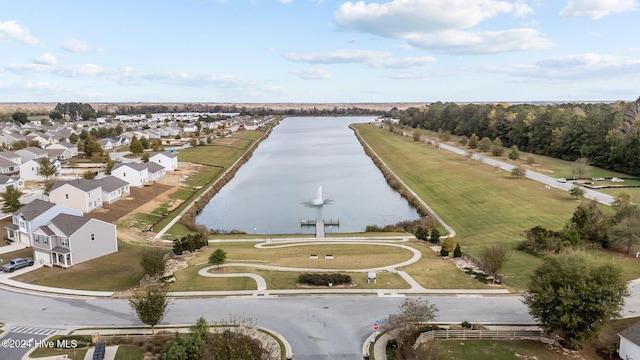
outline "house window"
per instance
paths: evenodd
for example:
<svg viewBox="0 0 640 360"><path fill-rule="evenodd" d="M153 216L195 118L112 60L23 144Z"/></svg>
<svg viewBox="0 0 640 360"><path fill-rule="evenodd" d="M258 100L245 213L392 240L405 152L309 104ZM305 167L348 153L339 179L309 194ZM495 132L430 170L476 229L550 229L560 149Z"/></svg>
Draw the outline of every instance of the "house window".
<svg viewBox="0 0 640 360"><path fill-rule="evenodd" d="M91 233L90 236L91 241L94 241L95 239L95 233Z"/></svg>
<svg viewBox="0 0 640 360"><path fill-rule="evenodd" d="M44 245L48 245L48 237L44 236L42 237L43 239L43 243Z"/></svg>
<svg viewBox="0 0 640 360"><path fill-rule="evenodd" d="M36 243L40 243L40 236L38 235L34 235L34 242Z"/></svg>
<svg viewBox="0 0 640 360"><path fill-rule="evenodd" d="M67 246L68 248L69 244L69 239L65 237L60 239L62 247L63 246Z"/></svg>
<svg viewBox="0 0 640 360"><path fill-rule="evenodd" d="M21 220L19 222L19 227L21 228L25 228L26 226L25 222Z"/></svg>

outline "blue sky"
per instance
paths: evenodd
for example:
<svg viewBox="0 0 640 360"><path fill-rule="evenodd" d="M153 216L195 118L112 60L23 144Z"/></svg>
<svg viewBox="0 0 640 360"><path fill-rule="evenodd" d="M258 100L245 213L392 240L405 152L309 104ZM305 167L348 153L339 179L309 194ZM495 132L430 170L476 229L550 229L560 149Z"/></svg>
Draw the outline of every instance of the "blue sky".
<svg viewBox="0 0 640 360"><path fill-rule="evenodd" d="M0 0L0 102L172 102L410 102L457 101L597 101L636 100L640 94L640 5L638 0L402 0L349 2L326 0L164 0L144 1Z"/></svg>

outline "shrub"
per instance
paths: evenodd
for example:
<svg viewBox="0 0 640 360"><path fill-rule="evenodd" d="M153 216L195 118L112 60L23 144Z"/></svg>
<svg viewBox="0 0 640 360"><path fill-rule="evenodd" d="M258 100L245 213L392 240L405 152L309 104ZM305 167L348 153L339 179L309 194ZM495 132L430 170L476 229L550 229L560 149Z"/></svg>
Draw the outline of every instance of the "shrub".
<svg viewBox="0 0 640 360"><path fill-rule="evenodd" d="M453 255L455 257L461 257L462 255L460 244L456 244L456 246L454 250Z"/></svg>
<svg viewBox="0 0 640 360"><path fill-rule="evenodd" d="M473 327L473 325L467 321L463 321L461 324L461 327L464 329L472 329Z"/></svg>
<svg viewBox="0 0 640 360"><path fill-rule="evenodd" d="M449 256L449 251L448 251L443 248L440 252L441 256Z"/></svg>
<svg viewBox="0 0 640 360"><path fill-rule="evenodd" d="M183 251L188 251L192 252L197 250L203 247L208 245L208 241L205 235L201 233L189 234L186 236L179 239L174 240L173 251L176 255L182 255Z"/></svg>
<svg viewBox="0 0 640 360"><path fill-rule="evenodd" d="M310 285L315 286L328 286L330 282L333 285L348 284L352 282L351 276L337 273L326 274L309 273L299 274L298 283Z"/></svg>
<svg viewBox="0 0 640 360"><path fill-rule="evenodd" d="M442 248L447 251L447 253L451 252L454 250L455 246L454 240L451 238L449 237L445 239L442 245Z"/></svg>

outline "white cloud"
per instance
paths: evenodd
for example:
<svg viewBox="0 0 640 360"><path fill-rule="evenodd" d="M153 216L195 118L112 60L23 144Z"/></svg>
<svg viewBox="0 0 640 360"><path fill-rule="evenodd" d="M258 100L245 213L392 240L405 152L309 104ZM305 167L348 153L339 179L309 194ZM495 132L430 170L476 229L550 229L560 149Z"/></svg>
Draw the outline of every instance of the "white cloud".
<svg viewBox="0 0 640 360"><path fill-rule="evenodd" d="M572 0L574 1L569 1L567 5L558 15L564 18L575 17L588 17L595 20L613 14L636 10L638 8L638 4L636 0Z"/></svg>
<svg viewBox="0 0 640 360"><path fill-rule="evenodd" d="M386 57L391 54L388 52L363 50L337 50L332 52L312 53L303 54L297 53L288 53L283 56L289 60L295 62L300 62L316 64L334 64L357 63L369 63L381 57Z"/></svg>
<svg viewBox="0 0 640 360"><path fill-rule="evenodd" d="M532 65L521 65L510 67L500 66L502 67L487 66L483 67L480 71L505 74L518 78L522 78L530 80L558 81L571 80L584 80L608 78L626 78L640 75L640 59L620 56L603 54L585 53L549 58L538 62Z"/></svg>
<svg viewBox="0 0 640 360"><path fill-rule="evenodd" d="M520 18L533 14L533 9L523 1L475 0L394 0L384 3L346 2L334 13L334 22L344 31L355 31L373 34L383 37L406 40L411 45L435 52L450 52L458 54L472 54L517 51L550 47L554 44L538 31L532 28L513 29L490 31L472 31L474 27L489 19L505 14Z"/></svg>
<svg viewBox="0 0 640 360"><path fill-rule="evenodd" d="M38 44L39 40L31 35L29 29L20 25L14 20L8 20L10 21L0 22L0 42L16 41L24 44L33 46Z"/></svg>
<svg viewBox="0 0 640 360"><path fill-rule="evenodd" d="M364 64L374 68L402 68L419 67L427 65L436 61L434 57L415 57L393 58L390 52L362 50L336 50L336 51L316 53L288 53L283 56L289 60L295 62L300 62L312 64Z"/></svg>
<svg viewBox="0 0 640 360"><path fill-rule="evenodd" d="M380 59L371 63L371 66L375 67L386 68L399 68L404 69L409 68L422 67L432 63L436 62L436 58L432 57L407 57L403 58Z"/></svg>
<svg viewBox="0 0 640 360"><path fill-rule="evenodd" d="M320 68L312 68L314 69L300 70L292 71L292 75L293 74L304 80L324 80L331 79L331 74L327 73L327 72Z"/></svg>
<svg viewBox="0 0 640 360"><path fill-rule="evenodd" d="M61 48L67 51L75 53L94 52L99 52L104 51L99 48L95 48L85 41L80 40L71 38L66 38L61 45Z"/></svg>
<svg viewBox="0 0 640 360"><path fill-rule="evenodd" d="M522 51L543 48L547 48L555 46L553 42L545 37L537 30L533 29L524 28L522 29L513 29L502 31L485 31L479 32L461 31L453 30L440 32L436 34L413 35L407 38L408 43L413 46L438 53L459 54L487 54L517 51Z"/></svg>
<svg viewBox="0 0 640 360"><path fill-rule="evenodd" d="M53 65L57 64L57 60L55 56L50 53L45 53L35 58L34 59L34 63L39 64L49 65Z"/></svg>

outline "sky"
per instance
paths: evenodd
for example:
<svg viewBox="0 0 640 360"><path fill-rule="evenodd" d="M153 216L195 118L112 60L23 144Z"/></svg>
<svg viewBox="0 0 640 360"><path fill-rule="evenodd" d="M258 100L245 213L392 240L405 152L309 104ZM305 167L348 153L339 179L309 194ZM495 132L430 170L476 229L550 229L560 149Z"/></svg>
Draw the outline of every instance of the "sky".
<svg viewBox="0 0 640 360"><path fill-rule="evenodd" d="M229 102L270 103L433 102L607 101L632 101L640 97L640 0L404 0L372 1L298 0L91 0L0 0L0 102Z"/></svg>

